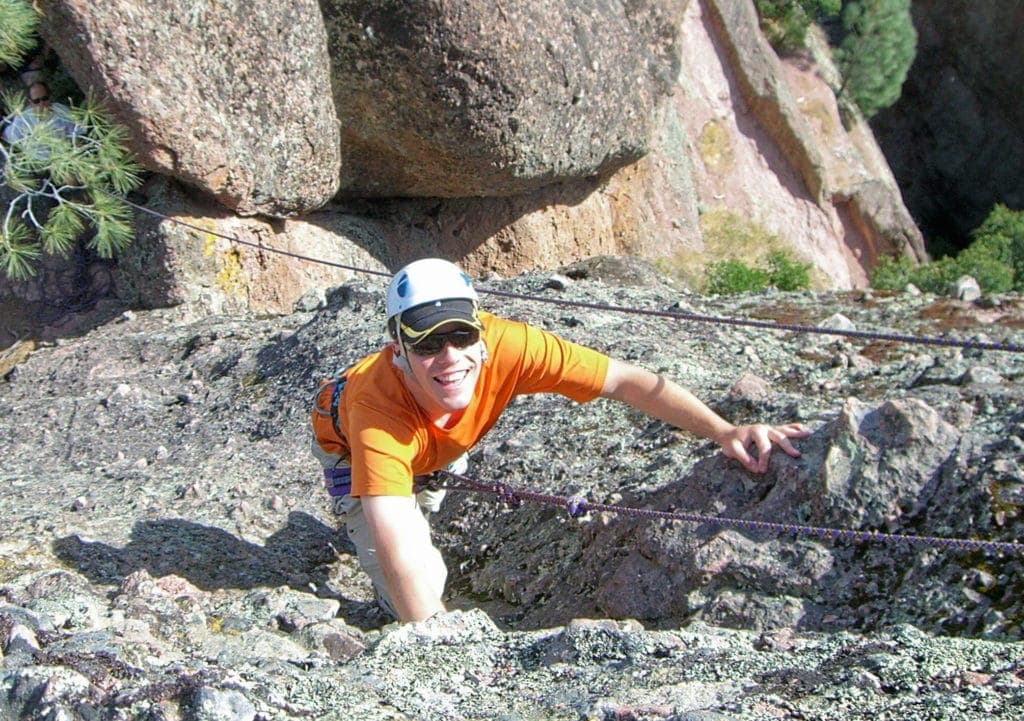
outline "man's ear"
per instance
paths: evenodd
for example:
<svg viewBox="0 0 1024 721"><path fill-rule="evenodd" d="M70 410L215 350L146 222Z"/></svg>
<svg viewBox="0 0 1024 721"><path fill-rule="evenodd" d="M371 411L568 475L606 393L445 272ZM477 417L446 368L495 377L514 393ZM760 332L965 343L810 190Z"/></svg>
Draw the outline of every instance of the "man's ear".
<svg viewBox="0 0 1024 721"><path fill-rule="evenodd" d="M481 341L482 345L481 350L481 364L487 364L489 360L489 355L486 343L487 342Z"/></svg>
<svg viewBox="0 0 1024 721"><path fill-rule="evenodd" d="M393 364L405 373L411 373L411 369L407 358L402 354L398 342L392 342L391 345L393 353L393 357L392 360Z"/></svg>

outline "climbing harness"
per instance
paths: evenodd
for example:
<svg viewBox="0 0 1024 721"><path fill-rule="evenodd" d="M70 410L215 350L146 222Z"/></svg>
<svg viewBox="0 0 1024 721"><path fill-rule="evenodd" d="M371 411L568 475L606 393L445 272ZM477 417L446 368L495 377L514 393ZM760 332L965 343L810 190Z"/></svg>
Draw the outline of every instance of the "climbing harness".
<svg viewBox="0 0 1024 721"><path fill-rule="evenodd" d="M313 409L319 415L331 418L333 427L341 439L345 438L340 426L339 413L339 408L342 392L347 382L347 375L348 367L319 385L313 400ZM323 469L325 484L328 494L333 497L339 497L349 494L351 490L351 467L347 458L339 458L333 467ZM318 401L326 388L331 388L331 399L329 409L323 409Z"/></svg>
<svg viewBox="0 0 1024 721"><path fill-rule="evenodd" d="M331 468L325 468L323 472L325 481L325 486L328 493L331 497L342 497L351 493L351 467L346 461L339 461L337 465Z"/></svg>

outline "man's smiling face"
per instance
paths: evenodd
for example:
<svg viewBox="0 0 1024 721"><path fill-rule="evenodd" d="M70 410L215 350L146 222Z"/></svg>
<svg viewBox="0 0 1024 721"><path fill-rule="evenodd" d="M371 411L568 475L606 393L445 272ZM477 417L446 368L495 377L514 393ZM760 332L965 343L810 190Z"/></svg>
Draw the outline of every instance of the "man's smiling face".
<svg viewBox="0 0 1024 721"><path fill-rule="evenodd" d="M417 354L415 345L406 345L410 373L405 374L406 384L421 407L432 418L464 410L471 402L483 361L483 342L479 338L478 331L458 322L439 326L431 335L449 336L438 353L430 355ZM455 347L473 338L477 339L465 348Z"/></svg>

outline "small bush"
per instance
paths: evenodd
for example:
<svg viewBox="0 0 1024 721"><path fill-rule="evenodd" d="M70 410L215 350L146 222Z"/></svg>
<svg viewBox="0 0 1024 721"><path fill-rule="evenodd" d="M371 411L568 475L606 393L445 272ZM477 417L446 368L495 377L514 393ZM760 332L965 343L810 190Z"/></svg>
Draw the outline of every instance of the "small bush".
<svg viewBox="0 0 1024 721"><path fill-rule="evenodd" d="M986 243L975 242L957 256L955 264L959 271L955 276L970 275L978 281L979 287L987 292L997 293L1010 291L1014 289L1014 270L1012 264L1004 257L1003 248Z"/></svg>
<svg viewBox="0 0 1024 721"><path fill-rule="evenodd" d="M886 255L880 259L871 273L871 287L880 290L903 290L908 284L913 283L912 279L916 266L909 258L903 257L894 258Z"/></svg>
<svg viewBox="0 0 1024 721"><path fill-rule="evenodd" d="M756 5L762 31L772 46L778 51L784 53L793 52L804 47L807 29L817 16L833 16L839 13L842 0L757 0Z"/></svg>
<svg viewBox="0 0 1024 721"><path fill-rule="evenodd" d="M997 204L982 224L972 232L972 244L968 250L978 246L987 250L987 255L1010 267L1013 273L1012 287L1016 290L1024 290L1024 211L1014 211L1002 204Z"/></svg>
<svg viewBox="0 0 1024 721"><path fill-rule="evenodd" d="M973 242L956 256L946 256L932 263L916 266L907 258L884 258L876 267L871 277L872 287L884 290L901 290L911 283L924 291L939 294L945 293L951 283L964 274L974 277L984 292L996 293L1014 290L1024 292L1024 212L1010 210L1002 205L997 205L982 224L972 232Z"/></svg>
<svg viewBox="0 0 1024 721"><path fill-rule="evenodd" d="M725 260L711 263L706 270L707 277L706 292L715 295L725 295L762 290L769 285L769 274L765 269L753 268L738 260Z"/></svg>
<svg viewBox="0 0 1024 721"><path fill-rule="evenodd" d="M795 291L810 288L810 264L799 263L780 251L773 251L768 256L770 283L782 291Z"/></svg>
<svg viewBox="0 0 1024 721"><path fill-rule="evenodd" d="M897 259L883 258L871 274L871 287L881 290L903 290L911 283L922 291L937 294L944 294L951 283L964 274L956 257L948 256L933 262L916 266L911 260L902 257Z"/></svg>
<svg viewBox="0 0 1024 721"><path fill-rule="evenodd" d="M713 262L706 269L706 279L705 292L717 295L725 295L760 291L772 286L784 291L792 291L806 289L810 284L810 265L797 262L781 251L772 251L767 257L768 269L749 266L743 262L735 259Z"/></svg>
<svg viewBox="0 0 1024 721"><path fill-rule="evenodd" d="M910 13L910 0L849 0L844 5L841 18L845 36L835 54L843 78L842 95L852 100L867 119L882 109L890 106L900 98L902 86L916 53L917 37Z"/></svg>

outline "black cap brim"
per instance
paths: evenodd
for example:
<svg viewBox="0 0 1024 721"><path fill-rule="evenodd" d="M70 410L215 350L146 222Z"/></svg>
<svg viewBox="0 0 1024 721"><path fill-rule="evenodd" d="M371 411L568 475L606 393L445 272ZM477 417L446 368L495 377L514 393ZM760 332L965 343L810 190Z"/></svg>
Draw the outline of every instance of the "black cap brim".
<svg viewBox="0 0 1024 721"><path fill-rule="evenodd" d="M477 315L475 305L471 300L463 299L448 299L420 305L405 311L401 315L401 324L418 335L429 332L441 325L452 322L460 323L480 329L483 327Z"/></svg>

